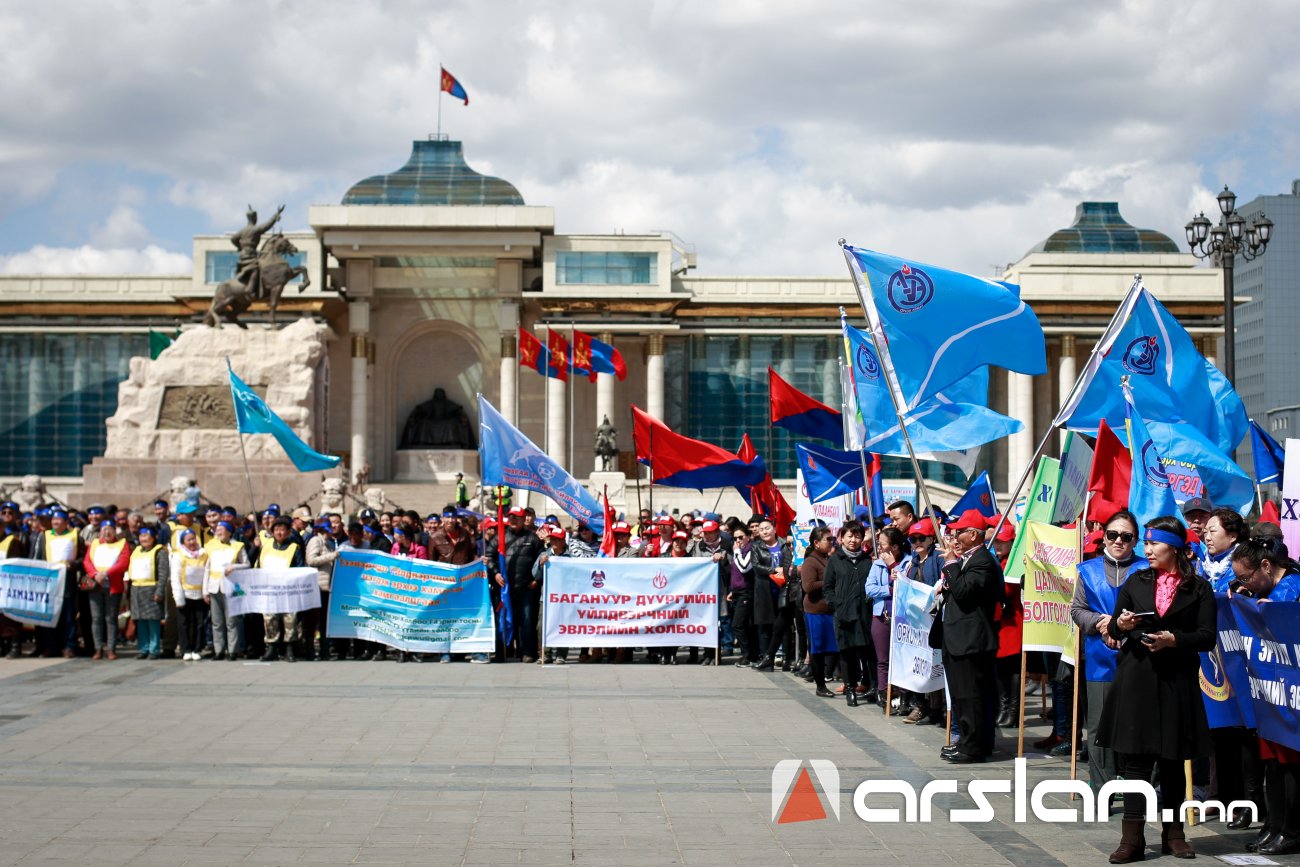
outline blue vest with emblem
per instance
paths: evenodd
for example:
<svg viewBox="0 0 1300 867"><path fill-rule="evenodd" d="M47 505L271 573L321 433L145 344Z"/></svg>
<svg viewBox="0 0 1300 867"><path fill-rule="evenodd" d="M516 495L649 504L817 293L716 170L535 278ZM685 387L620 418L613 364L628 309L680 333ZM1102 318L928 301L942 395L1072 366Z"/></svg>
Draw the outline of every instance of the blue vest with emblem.
<svg viewBox="0 0 1300 867"><path fill-rule="evenodd" d="M1109 615L1113 613L1120 587L1112 587L1106 577L1104 555L1082 563L1078 567L1078 580L1083 582L1086 606L1092 611ZM1085 635L1085 671L1087 682L1108 683L1114 680L1116 667L1117 651L1107 647L1100 635ZM1149 567L1148 561L1142 558L1135 558L1126 571L1126 579L1136 571Z"/></svg>

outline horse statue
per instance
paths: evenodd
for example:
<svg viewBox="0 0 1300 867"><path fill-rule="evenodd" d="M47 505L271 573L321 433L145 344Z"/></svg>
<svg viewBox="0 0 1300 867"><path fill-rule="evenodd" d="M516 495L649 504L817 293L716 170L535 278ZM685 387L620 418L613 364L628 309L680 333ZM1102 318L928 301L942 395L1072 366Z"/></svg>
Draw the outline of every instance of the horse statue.
<svg viewBox="0 0 1300 867"><path fill-rule="evenodd" d="M286 285L300 275L304 281L297 287L300 293L311 286L307 267L294 265L286 259L299 251L287 237L278 232L269 236L258 253L257 264L260 276L257 292L250 291L248 277L241 281L238 277L225 280L216 288L210 308L202 319L205 324L216 328L221 321L246 328L238 317L249 309L254 301L268 300L271 325L275 325L278 303Z"/></svg>

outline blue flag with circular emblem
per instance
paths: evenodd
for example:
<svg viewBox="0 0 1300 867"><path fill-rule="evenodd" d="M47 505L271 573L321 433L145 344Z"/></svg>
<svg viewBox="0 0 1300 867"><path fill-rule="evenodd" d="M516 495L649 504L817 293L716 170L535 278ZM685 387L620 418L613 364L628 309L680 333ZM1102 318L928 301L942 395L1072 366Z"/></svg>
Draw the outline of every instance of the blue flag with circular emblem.
<svg viewBox="0 0 1300 867"><path fill-rule="evenodd" d="M1047 373L1045 337L1035 313L1019 296L1019 287L845 245L844 251L850 270L860 290L869 323L881 325L906 410L912 410L978 368L991 365L1029 375Z"/></svg>

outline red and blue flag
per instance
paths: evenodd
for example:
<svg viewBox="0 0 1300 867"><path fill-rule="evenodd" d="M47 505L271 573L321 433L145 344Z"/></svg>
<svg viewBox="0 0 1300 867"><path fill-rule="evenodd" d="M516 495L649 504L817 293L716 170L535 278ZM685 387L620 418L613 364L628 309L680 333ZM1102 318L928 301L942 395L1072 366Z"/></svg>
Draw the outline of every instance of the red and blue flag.
<svg viewBox="0 0 1300 867"><path fill-rule="evenodd" d="M563 370L552 363L550 351L536 336L520 327L519 332L519 366L529 368L547 377L565 379L567 375Z"/></svg>
<svg viewBox="0 0 1300 867"><path fill-rule="evenodd" d="M634 405L632 405L634 446L638 461L651 465L653 483L669 486L696 489L760 485L767 476L767 470L760 456L747 461L721 447L680 435Z"/></svg>
<svg viewBox="0 0 1300 867"><path fill-rule="evenodd" d="M452 74L444 68L440 67L441 73L440 92L444 92L448 93L454 97L462 99L464 104L468 106L468 96L466 90Z"/></svg>
<svg viewBox="0 0 1300 867"><path fill-rule="evenodd" d="M771 425L791 432L830 441L838 448L843 448L843 426L841 413L794 388L769 367L769 389Z"/></svg>

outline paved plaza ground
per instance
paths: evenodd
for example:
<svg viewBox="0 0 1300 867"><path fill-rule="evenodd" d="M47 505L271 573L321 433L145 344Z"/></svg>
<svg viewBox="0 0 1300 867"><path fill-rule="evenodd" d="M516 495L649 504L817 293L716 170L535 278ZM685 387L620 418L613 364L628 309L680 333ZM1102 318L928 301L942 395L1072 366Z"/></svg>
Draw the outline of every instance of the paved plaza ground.
<svg viewBox="0 0 1300 867"><path fill-rule="evenodd" d="M592 865L1103 864L1118 838L1118 821L1096 826L1012 822L1009 796L992 795L999 819L983 825L953 824L942 814L931 824L866 824L853 813L852 791L864 778L898 778L920 786L932 779L1010 778L1011 760L959 768L938 761L942 732L884 719L878 708L847 708L842 700L816 699L808 685L788 674L700 666L332 663L139 662L124 657L116 662L0 660L0 864L588 864ZM842 818L777 825L770 820L773 765L785 759L830 759L843 780ZM1218 822L1189 832L1204 861L1214 854L1239 853L1253 832L1221 835ZM1029 782L1067 774L1065 761L1031 756ZM938 805L970 806L965 796L937 800Z"/></svg>

